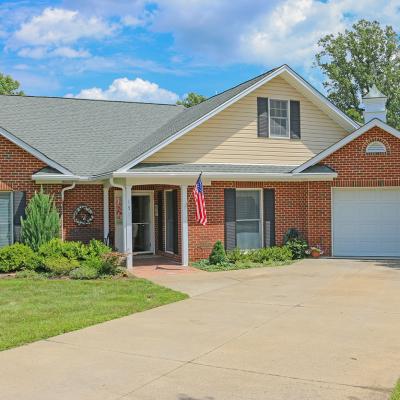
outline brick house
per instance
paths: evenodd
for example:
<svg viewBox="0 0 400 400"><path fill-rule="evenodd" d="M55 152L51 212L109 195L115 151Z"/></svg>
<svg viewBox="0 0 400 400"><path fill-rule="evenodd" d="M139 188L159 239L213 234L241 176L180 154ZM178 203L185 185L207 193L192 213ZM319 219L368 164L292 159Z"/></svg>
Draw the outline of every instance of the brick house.
<svg viewBox="0 0 400 400"><path fill-rule="evenodd" d="M247 249L281 244L288 228L297 228L312 245L321 245L329 256L400 256L400 132L386 124L385 98L374 86L364 99L366 124L361 126L349 118L291 69L284 65L221 93L192 108L171 105L34 97L0 96L0 247L19 240L20 218L30 197L41 187L54 195L62 217L62 237L67 240L107 239L117 249L127 254L127 265L132 266L134 254L159 254L173 258L185 265L194 260L207 257L215 240L222 240L228 250L237 247ZM196 224L192 188L201 171L208 217L207 226Z"/></svg>

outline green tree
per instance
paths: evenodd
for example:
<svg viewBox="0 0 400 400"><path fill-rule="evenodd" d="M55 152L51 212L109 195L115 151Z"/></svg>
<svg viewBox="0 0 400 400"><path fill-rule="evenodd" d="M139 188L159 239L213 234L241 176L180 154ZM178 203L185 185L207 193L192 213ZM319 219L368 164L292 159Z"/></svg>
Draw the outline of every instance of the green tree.
<svg viewBox="0 0 400 400"><path fill-rule="evenodd" d="M187 108L188 108L201 103L202 102L206 100L206 97L203 96L199 94L192 92L191 92L187 94L187 96L182 100L178 100L176 104L181 105L182 105Z"/></svg>
<svg viewBox="0 0 400 400"><path fill-rule="evenodd" d="M15 80L9 75L5 75L0 73L0 95L20 95L21 97L25 93L21 90L19 90L20 84L19 82Z"/></svg>
<svg viewBox="0 0 400 400"><path fill-rule="evenodd" d="M36 192L29 202L26 208L26 215L25 219L21 219L21 241L30 247L36 252L42 244L49 242L53 238L59 237L60 231L60 218L54 202L54 197L44 193L43 188L41 188L40 192Z"/></svg>
<svg viewBox="0 0 400 400"><path fill-rule="evenodd" d="M398 129L400 128L400 53L399 36L390 25L383 27L376 21L360 20L352 26L352 29L336 35L330 34L320 39L318 43L322 49L316 56L315 64L320 67L326 78L323 84L327 90L329 99L345 113L357 121L362 122L361 97L365 95L371 86L375 83L379 90L388 97L387 106L387 119L389 124Z"/></svg>

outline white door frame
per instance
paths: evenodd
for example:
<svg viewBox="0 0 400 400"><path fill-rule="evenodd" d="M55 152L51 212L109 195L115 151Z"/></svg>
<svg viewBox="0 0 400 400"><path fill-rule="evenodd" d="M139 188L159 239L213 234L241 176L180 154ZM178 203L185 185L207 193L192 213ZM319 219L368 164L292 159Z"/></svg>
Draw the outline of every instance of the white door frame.
<svg viewBox="0 0 400 400"><path fill-rule="evenodd" d="M150 227L150 231L151 247L150 251L139 252L135 252L132 254L136 255L145 254L155 254L155 237L154 216L154 191L152 190L132 190L132 194L131 192L132 197L135 196L147 196L149 197L150 205L150 223L149 221ZM132 239L133 241L133 236Z"/></svg>

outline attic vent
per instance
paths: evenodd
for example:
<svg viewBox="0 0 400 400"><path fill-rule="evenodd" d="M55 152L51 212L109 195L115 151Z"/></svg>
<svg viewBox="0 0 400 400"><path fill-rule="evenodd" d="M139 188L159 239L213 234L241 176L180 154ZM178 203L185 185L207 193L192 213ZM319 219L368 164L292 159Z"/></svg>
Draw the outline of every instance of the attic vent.
<svg viewBox="0 0 400 400"><path fill-rule="evenodd" d="M380 154L385 153L387 152L386 147L382 142L378 141L374 141L369 144L366 149L366 154Z"/></svg>

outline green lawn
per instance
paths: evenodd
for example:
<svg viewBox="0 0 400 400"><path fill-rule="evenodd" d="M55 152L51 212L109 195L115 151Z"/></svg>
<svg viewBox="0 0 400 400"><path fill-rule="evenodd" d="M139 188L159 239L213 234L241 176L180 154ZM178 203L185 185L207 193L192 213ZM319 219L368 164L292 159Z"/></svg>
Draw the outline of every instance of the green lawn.
<svg viewBox="0 0 400 400"><path fill-rule="evenodd" d="M391 400L400 400L400 379L397 383L396 387L395 387L390 399Z"/></svg>
<svg viewBox="0 0 400 400"><path fill-rule="evenodd" d="M289 260L291 261L279 262L260 263L256 263L249 261L239 261L235 263L228 263L217 265L213 265L208 263L206 259L201 261L192 263L192 266L199 269L209 272L230 271L235 270L255 268L271 267L275 267L292 264L295 261Z"/></svg>
<svg viewBox="0 0 400 400"><path fill-rule="evenodd" d="M162 305L187 298L187 295L156 285L144 279L125 279L86 281L52 280L0 279L0 350L6 349L67 332L112 319L153 308Z"/></svg>

